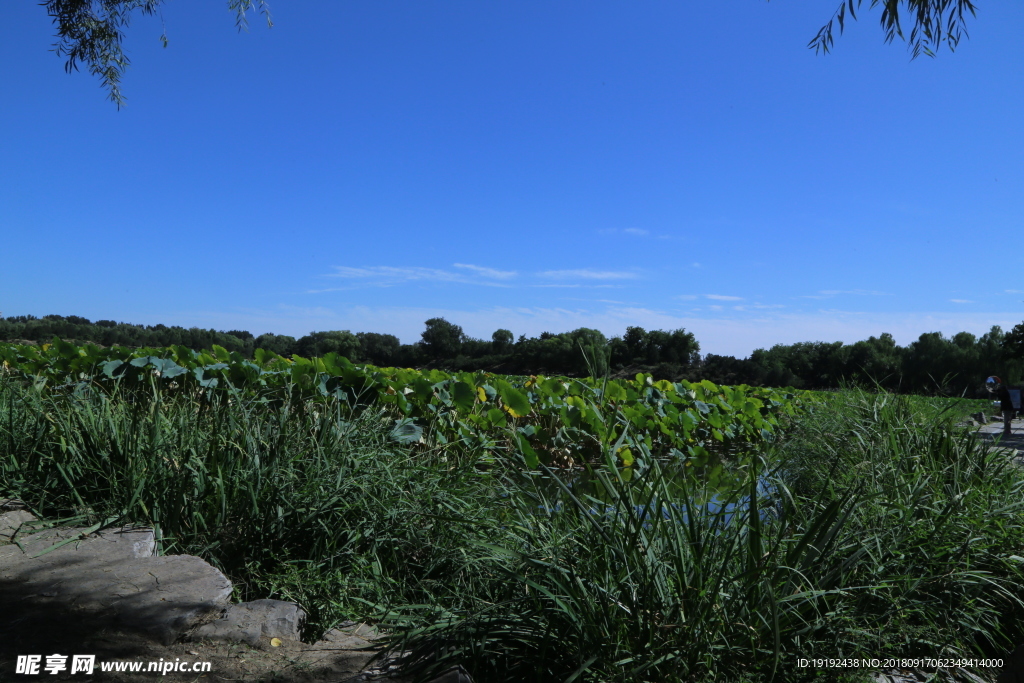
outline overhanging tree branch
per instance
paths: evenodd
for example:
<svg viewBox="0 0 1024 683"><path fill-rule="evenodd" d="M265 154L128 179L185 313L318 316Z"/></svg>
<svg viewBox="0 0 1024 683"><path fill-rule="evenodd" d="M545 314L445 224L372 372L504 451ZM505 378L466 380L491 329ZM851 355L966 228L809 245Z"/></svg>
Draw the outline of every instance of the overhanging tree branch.
<svg viewBox="0 0 1024 683"><path fill-rule="evenodd" d="M890 43L897 37L906 41L914 59L923 54L934 57L936 51L944 42L953 52L962 37L967 35L965 13L969 12L972 17L976 16L976 5L969 0L871 0L869 9L881 4L883 8L880 23L886 35L885 42ZM844 31L847 12L856 21L856 11L861 8L863 0L844 0L828 22L807 45L817 52L829 53L834 44L834 25L838 23L840 36ZM908 14L912 17L913 23L908 40L904 34L901 19L905 19ZM901 17L901 7L904 3L906 7Z"/></svg>
<svg viewBox="0 0 1024 683"><path fill-rule="evenodd" d="M46 0L42 4L53 19L59 40L53 47L58 55L67 57L65 71L77 70L79 62L87 64L91 73L99 77L111 100L120 108L125 101L120 88L120 79L130 62L120 45L132 14L137 11L151 15L157 11L164 0ZM936 49L944 43L953 51L962 37L966 35L966 13L976 17L976 5L970 0L871 0L869 8L882 4L881 22L887 44L897 37L908 42L914 59L923 54L934 57ZM844 31L847 14L855 20L864 0L843 0L827 24L822 27L808 47L827 54L834 46L834 26L838 24L840 36ZM236 13L236 28L246 31L248 23L248 12L256 7L267 19L268 27L273 25L266 0L228 0L228 8ZM909 15L913 23L908 37L904 35L903 22ZM166 48L167 39L164 33L161 38Z"/></svg>
<svg viewBox="0 0 1024 683"><path fill-rule="evenodd" d="M53 47L58 56L66 56L65 71L78 70L79 62L87 64L90 72L99 77L111 100L120 108L125 102L120 86L120 78L130 63L121 46L124 33L134 12L152 16L164 0L46 0L43 4L56 27L59 41ZM228 8L236 12L236 25L240 31L247 29L247 13L256 5L266 17L268 26L272 26L267 0L228 0ZM163 34L160 38L166 48L168 38Z"/></svg>

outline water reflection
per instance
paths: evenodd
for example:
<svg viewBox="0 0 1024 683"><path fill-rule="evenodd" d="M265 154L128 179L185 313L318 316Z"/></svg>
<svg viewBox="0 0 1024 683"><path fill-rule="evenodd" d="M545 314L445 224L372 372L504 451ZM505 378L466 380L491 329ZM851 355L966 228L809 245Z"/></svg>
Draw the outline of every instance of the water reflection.
<svg viewBox="0 0 1024 683"><path fill-rule="evenodd" d="M614 516L627 505L633 509L633 515L649 527L649 517L659 512L665 521L688 522L688 511L695 512L702 518L714 518L718 523L729 525L736 514L746 515L750 506L749 480L753 463L760 463L759 453L751 451L742 452L736 451L727 459L720 457L701 467L680 458L660 462L658 467L641 467L619 468L615 474L598 466L531 474L541 499L549 502L537 506L539 510L561 511L566 503L566 494L559 482L594 515ZM768 521L781 515L781 499L776 483L777 473L761 469L755 485L759 515L762 521ZM652 495L653 491L644 478L662 477L666 496L660 501Z"/></svg>

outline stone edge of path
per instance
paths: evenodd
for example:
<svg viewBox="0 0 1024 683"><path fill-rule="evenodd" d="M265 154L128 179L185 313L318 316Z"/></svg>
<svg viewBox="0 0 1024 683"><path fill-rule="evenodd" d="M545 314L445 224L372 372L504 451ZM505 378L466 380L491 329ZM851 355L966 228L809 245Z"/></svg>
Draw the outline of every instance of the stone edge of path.
<svg viewBox="0 0 1024 683"><path fill-rule="evenodd" d="M307 615L298 604L268 599L231 604L232 584L220 571L200 558L188 555L157 555L153 529L122 526L97 532L77 527L36 528L38 521L19 500L0 499L0 586L6 584L26 605L88 611L105 621L144 635L160 645L205 641L246 644L255 647L277 638L301 647L301 630ZM374 627L347 621L310 647L303 658L311 663L338 650L367 651L378 636ZM457 667L433 679L430 683L473 683L467 672ZM377 678L393 672L391 663L383 660L359 676Z"/></svg>

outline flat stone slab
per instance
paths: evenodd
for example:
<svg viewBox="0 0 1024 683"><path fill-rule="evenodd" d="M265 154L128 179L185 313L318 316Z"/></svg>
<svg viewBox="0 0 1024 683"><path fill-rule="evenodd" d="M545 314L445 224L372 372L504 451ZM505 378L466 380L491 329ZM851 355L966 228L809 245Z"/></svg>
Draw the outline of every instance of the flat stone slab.
<svg viewBox="0 0 1024 683"><path fill-rule="evenodd" d="M1024 455L1024 420L1016 419L1011 422L1011 435L1003 436L1003 422L990 422L977 428L977 432L980 438L996 444L998 448L1016 451L1016 459Z"/></svg>
<svg viewBox="0 0 1024 683"><path fill-rule="evenodd" d="M0 514L0 546L11 542L15 535L26 522L35 521L35 516L24 510L14 510Z"/></svg>
<svg viewBox="0 0 1024 683"><path fill-rule="evenodd" d="M219 619L200 626L187 637L191 640L215 640L247 643L254 646L258 644L261 637L274 638L297 641L301 640L301 629L305 619L305 612L294 603L276 600L265 599L229 605Z"/></svg>
<svg viewBox="0 0 1024 683"><path fill-rule="evenodd" d="M232 590L231 582L218 570L199 558L186 555L154 557L155 541L152 530L127 528L92 534L77 529L49 529L16 539L17 544L0 546L0 593L9 604L0 604L0 613L9 615L41 608L86 611L100 623L112 623L139 631L165 645L172 643L185 632L204 622L218 618L228 603Z"/></svg>

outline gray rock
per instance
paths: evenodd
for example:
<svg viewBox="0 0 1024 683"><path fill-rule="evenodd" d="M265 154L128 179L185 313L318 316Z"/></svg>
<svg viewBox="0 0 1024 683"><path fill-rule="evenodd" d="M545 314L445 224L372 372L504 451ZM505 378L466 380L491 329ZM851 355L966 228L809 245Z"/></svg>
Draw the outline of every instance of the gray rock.
<svg viewBox="0 0 1024 683"><path fill-rule="evenodd" d="M36 520L35 516L24 510L14 510L0 514L0 545L10 543L23 523Z"/></svg>
<svg viewBox="0 0 1024 683"><path fill-rule="evenodd" d="M86 535L83 529L49 529L28 536L18 545L0 546L0 584L15 587L26 609L33 603L90 611L99 622L108 621L136 629L165 645L172 643L186 631L202 623L216 619L227 605L232 591L232 584L222 573L199 558L185 555L154 557L155 542L152 530L125 528Z"/></svg>
<svg viewBox="0 0 1024 683"><path fill-rule="evenodd" d="M199 626L188 637L193 640L212 640L245 642L251 645L256 645L261 637L277 638L296 641L300 640L302 625L305 619L305 612L295 603L266 599L227 606L220 619Z"/></svg>
<svg viewBox="0 0 1024 683"><path fill-rule="evenodd" d="M334 648L352 650L368 650L373 648L373 642L380 636L373 627L362 623L346 622L336 628L330 629L317 644L325 646L329 645Z"/></svg>
<svg viewBox="0 0 1024 683"><path fill-rule="evenodd" d="M155 549L154 531L148 529L125 527L85 535L86 530L79 528L50 528L19 538L20 547L16 545L0 547L0 575L16 571L51 570L72 565L81 569L94 570L107 567L113 562L151 557Z"/></svg>
<svg viewBox="0 0 1024 683"><path fill-rule="evenodd" d="M458 665L443 672L438 676L427 683L473 683L473 680L468 672L461 666Z"/></svg>

